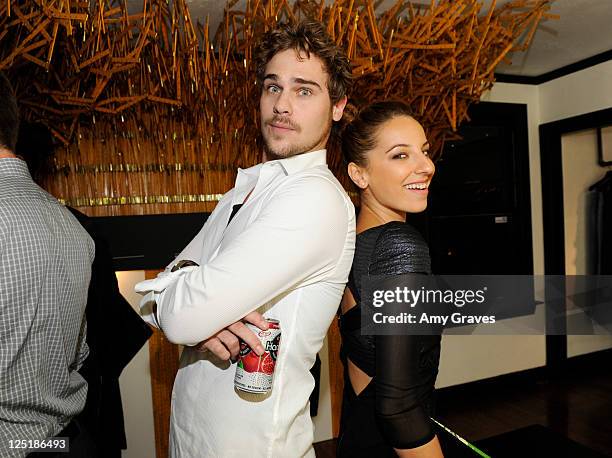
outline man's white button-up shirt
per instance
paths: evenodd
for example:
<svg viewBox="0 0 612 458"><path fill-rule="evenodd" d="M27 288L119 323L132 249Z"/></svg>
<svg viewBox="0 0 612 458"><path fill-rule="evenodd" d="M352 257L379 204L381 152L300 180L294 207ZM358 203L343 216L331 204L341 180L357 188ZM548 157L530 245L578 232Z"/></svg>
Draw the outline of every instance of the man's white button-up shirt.
<svg viewBox="0 0 612 458"><path fill-rule="evenodd" d="M339 304L353 259L355 239L355 217L353 204L326 165L326 150L321 150L261 164L238 172L235 187L225 194L199 233L168 268L155 279L139 283L136 290L143 293L142 311L147 319L161 328L170 341L185 345L172 396L170 452L173 457L293 457L312 456L313 427L309 414L308 399L314 385L310 370ZM234 389L235 364L220 361L211 354L198 352L191 347L256 309L266 317L280 320L282 335L271 395L266 398L244 395ZM200 265L170 272L170 268L177 260L193 260ZM248 199L228 225L232 206L243 202L248 195ZM152 302L158 303L156 316L152 311Z"/></svg>

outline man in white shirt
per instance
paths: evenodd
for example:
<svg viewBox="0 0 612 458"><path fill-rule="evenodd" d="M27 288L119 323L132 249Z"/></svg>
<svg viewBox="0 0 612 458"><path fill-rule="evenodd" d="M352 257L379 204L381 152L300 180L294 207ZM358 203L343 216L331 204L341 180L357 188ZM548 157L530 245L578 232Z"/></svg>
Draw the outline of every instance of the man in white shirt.
<svg viewBox="0 0 612 458"><path fill-rule="evenodd" d="M341 298L353 258L355 238L354 208L347 195L327 167L325 147L334 121L341 120L351 80L350 65L342 50L336 46L318 22L304 22L293 26L284 26L265 34L256 55L258 84L262 87L260 103L262 135L266 146L263 163L238 172L235 187L223 197L200 232L169 267L155 279L137 284L137 291L144 293L143 313L162 330L170 341L185 345L172 396L170 454L174 457L314 457L312 422L309 415L308 399L315 383L309 371L321 346ZM195 346L203 341L220 345L235 328L224 329L257 309L267 318L279 320L282 332L272 391L268 397L248 395L234 389L235 366L209 352L199 352ZM172 267L182 259L199 264L172 271Z"/></svg>

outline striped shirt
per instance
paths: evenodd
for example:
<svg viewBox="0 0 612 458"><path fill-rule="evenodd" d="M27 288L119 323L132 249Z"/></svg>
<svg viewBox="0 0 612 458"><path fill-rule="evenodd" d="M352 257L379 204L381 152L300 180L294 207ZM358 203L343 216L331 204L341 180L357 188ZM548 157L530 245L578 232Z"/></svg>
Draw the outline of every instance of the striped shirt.
<svg viewBox="0 0 612 458"><path fill-rule="evenodd" d="M25 162L17 158L1 158L0 163L0 457L22 457L26 451L10 449L10 440L43 439L57 435L84 406L87 392L86 382L77 371L88 354L85 340L86 326L84 314L94 252L93 241L71 213L32 181Z"/></svg>

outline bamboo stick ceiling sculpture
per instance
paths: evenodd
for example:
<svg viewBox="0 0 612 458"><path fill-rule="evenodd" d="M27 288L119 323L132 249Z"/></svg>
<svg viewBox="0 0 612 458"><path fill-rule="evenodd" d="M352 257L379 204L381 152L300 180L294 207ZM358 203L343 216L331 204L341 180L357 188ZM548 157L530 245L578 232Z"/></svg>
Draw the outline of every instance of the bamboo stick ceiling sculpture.
<svg viewBox="0 0 612 458"><path fill-rule="evenodd" d="M377 16L378 0L337 0L327 6L325 1L247 0L245 10L236 10L237 0L227 1L224 19L213 37L207 23L193 23L185 0L144 0L141 12L129 15L125 1L25 0L0 0L0 70L6 71L16 87L23 119L45 123L59 144L55 154L55 175L48 185L57 196L93 215L211 210L219 195L232 187L236 168L254 165L261 157L257 108L259 91L250 59L259 36L278 22L310 17L322 21L333 38L347 50L356 80L352 100L357 106L372 100L393 97L408 101L425 127L435 151L440 151L444 140L454 136L458 126L467 119L467 108L494 84L494 67L513 52L526 50L540 21L549 16L547 0L518 0L484 10L477 0L439 0L418 8L402 0ZM331 150L328 159L332 170L341 170L340 152Z"/></svg>

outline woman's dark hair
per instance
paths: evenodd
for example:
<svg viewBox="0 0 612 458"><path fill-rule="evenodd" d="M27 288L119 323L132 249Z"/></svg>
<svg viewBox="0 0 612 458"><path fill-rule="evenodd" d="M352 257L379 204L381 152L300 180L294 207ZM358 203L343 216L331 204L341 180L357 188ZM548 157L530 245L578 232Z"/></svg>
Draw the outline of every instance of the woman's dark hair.
<svg viewBox="0 0 612 458"><path fill-rule="evenodd" d="M260 87L265 76L265 68L268 62L278 53L289 49L293 49L309 58L311 53L322 61L328 74L328 89L331 101L335 104L348 94L353 81L351 65L343 49L335 44L320 22L310 20L292 24L282 24L267 33L263 36L254 53L257 81Z"/></svg>
<svg viewBox="0 0 612 458"><path fill-rule="evenodd" d="M14 153L18 136L19 120L19 113L15 95L11 85L7 77L0 71L0 145Z"/></svg>
<svg viewBox="0 0 612 458"><path fill-rule="evenodd" d="M345 115L342 120L346 123L341 135L341 140L343 156L346 164L353 162L360 166L367 166L367 153L376 146L376 135L380 127L385 123L395 117L400 116L407 116L413 118L412 112L409 106L405 103L401 101L390 100L388 101L381 101L372 103L357 111L351 108L345 110Z"/></svg>

